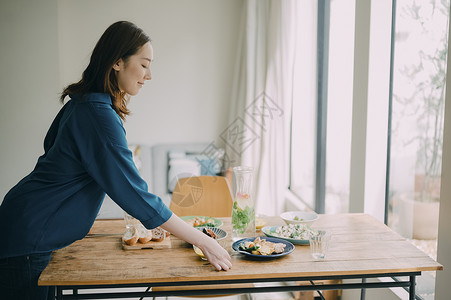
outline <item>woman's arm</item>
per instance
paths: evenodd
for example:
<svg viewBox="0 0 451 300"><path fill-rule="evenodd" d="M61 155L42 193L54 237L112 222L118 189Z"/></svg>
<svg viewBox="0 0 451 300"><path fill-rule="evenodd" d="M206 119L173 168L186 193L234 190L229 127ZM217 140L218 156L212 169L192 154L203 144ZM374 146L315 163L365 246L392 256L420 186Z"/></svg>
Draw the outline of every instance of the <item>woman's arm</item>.
<svg viewBox="0 0 451 300"><path fill-rule="evenodd" d="M205 256L214 267L218 270L227 270L232 267L231 260L229 253L215 241L215 240L196 229L184 222L184 221L174 214L172 214L168 221L161 225L162 228L170 232L176 236L184 240L189 243L193 244L200 248Z"/></svg>

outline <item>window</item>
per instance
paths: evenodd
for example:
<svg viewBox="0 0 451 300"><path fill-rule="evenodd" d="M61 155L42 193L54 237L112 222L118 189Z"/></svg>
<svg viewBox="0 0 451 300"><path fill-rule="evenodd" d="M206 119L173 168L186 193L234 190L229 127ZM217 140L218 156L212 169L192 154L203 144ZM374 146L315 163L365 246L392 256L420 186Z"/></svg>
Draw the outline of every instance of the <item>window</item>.
<svg viewBox="0 0 451 300"><path fill-rule="evenodd" d="M294 101L292 107L291 164L291 179L290 190L295 194L309 207L317 212L336 213L348 211L349 187L352 96L354 36L354 19L348 17L354 14L355 1L332 1L320 1L318 2L304 2L299 7L297 48L295 82L299 82L294 91Z"/></svg>
<svg viewBox="0 0 451 300"><path fill-rule="evenodd" d="M290 189L310 208L315 209L315 189L316 185L315 178L316 171L315 170L316 148L312 146L316 144L316 78L315 76L317 67L316 63L317 59L317 7L311 0L297 6L298 21L297 28L296 63L294 77L294 82L298 82L299 84L294 85L294 94L292 106L291 137L291 154Z"/></svg>
<svg viewBox="0 0 451 300"><path fill-rule="evenodd" d="M299 32L297 50L296 80L299 84L294 91L294 101L292 105L290 190L303 204L320 213L339 213L353 211L369 213L377 217L431 256L435 258L440 186L441 154L442 149L449 11L449 0L417 1L413 0L371 1L371 9L355 1L324 1L314 2L303 2L299 11ZM353 73L360 64L368 64L367 99L355 99L356 80ZM417 291L425 300L433 296L435 274L426 274L418 279ZM367 48L355 42L356 32L362 28L362 24L368 21L369 44ZM361 178L352 178L351 167L360 163L364 164ZM364 117L358 119L358 113L353 112L359 101L366 101ZM365 147L359 148L363 153L351 153L354 141L365 143ZM360 140L354 138L355 127L365 128ZM356 186L363 190L363 194L353 198ZM419 217L429 211L430 215L423 221Z"/></svg>
<svg viewBox="0 0 451 300"><path fill-rule="evenodd" d="M389 164L387 220L389 226L405 237L432 257L436 258L441 171L441 165L443 134L446 70L449 9L449 1L429 1L397 0L393 67L391 125L391 140L389 152ZM424 299L433 298L435 272L427 272L419 278L419 292Z"/></svg>

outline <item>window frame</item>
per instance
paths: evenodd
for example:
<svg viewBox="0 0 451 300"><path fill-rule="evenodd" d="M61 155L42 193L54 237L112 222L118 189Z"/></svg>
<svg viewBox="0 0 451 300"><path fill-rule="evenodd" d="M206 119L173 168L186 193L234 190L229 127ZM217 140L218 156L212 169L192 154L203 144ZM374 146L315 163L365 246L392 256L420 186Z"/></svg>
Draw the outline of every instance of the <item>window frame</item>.
<svg viewBox="0 0 451 300"><path fill-rule="evenodd" d="M316 65L317 69L316 84L316 99L317 103L316 108L316 145L315 184L314 207L303 201L301 196L292 189L292 123L293 115L291 115L290 124L290 144L289 167L289 181L288 190L308 208L319 213L325 213L326 156L327 124L327 102L328 80L328 66L329 46L330 0L319 0L317 9L317 60Z"/></svg>

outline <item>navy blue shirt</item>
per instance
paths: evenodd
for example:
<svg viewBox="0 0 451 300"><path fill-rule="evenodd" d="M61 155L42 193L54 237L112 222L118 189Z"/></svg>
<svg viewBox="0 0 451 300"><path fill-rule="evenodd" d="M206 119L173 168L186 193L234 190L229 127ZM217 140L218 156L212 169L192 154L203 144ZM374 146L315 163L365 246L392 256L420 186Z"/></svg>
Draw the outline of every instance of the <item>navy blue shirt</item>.
<svg viewBox="0 0 451 300"><path fill-rule="evenodd" d="M7 193L0 207L0 258L52 251L64 247L85 236L95 220L106 193L123 209L138 219L149 229L157 227L167 221L172 213L159 197L148 192L147 184L140 176L132 158L132 153L128 148L125 131L121 119L113 109L110 95L99 93L94 93L83 96L73 97L62 108L51 125L44 141L44 154L39 158L34 170Z"/></svg>

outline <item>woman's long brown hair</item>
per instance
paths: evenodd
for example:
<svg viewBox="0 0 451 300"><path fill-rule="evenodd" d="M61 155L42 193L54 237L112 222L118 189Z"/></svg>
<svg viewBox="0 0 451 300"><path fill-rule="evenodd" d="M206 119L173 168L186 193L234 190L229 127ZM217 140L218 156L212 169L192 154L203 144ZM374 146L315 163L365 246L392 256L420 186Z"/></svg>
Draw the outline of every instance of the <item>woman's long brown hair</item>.
<svg viewBox="0 0 451 300"><path fill-rule="evenodd" d="M120 90L115 73L112 66L121 58L125 63L129 57L137 53L140 48L146 43L152 40L139 28L133 23L126 21L119 21L109 26L98 41L92 53L89 64L83 73L80 81L69 85L64 89L59 100L63 103L66 96L78 94L81 95L94 92L106 93L111 96L113 108L123 120L130 112L127 107L129 96Z"/></svg>

